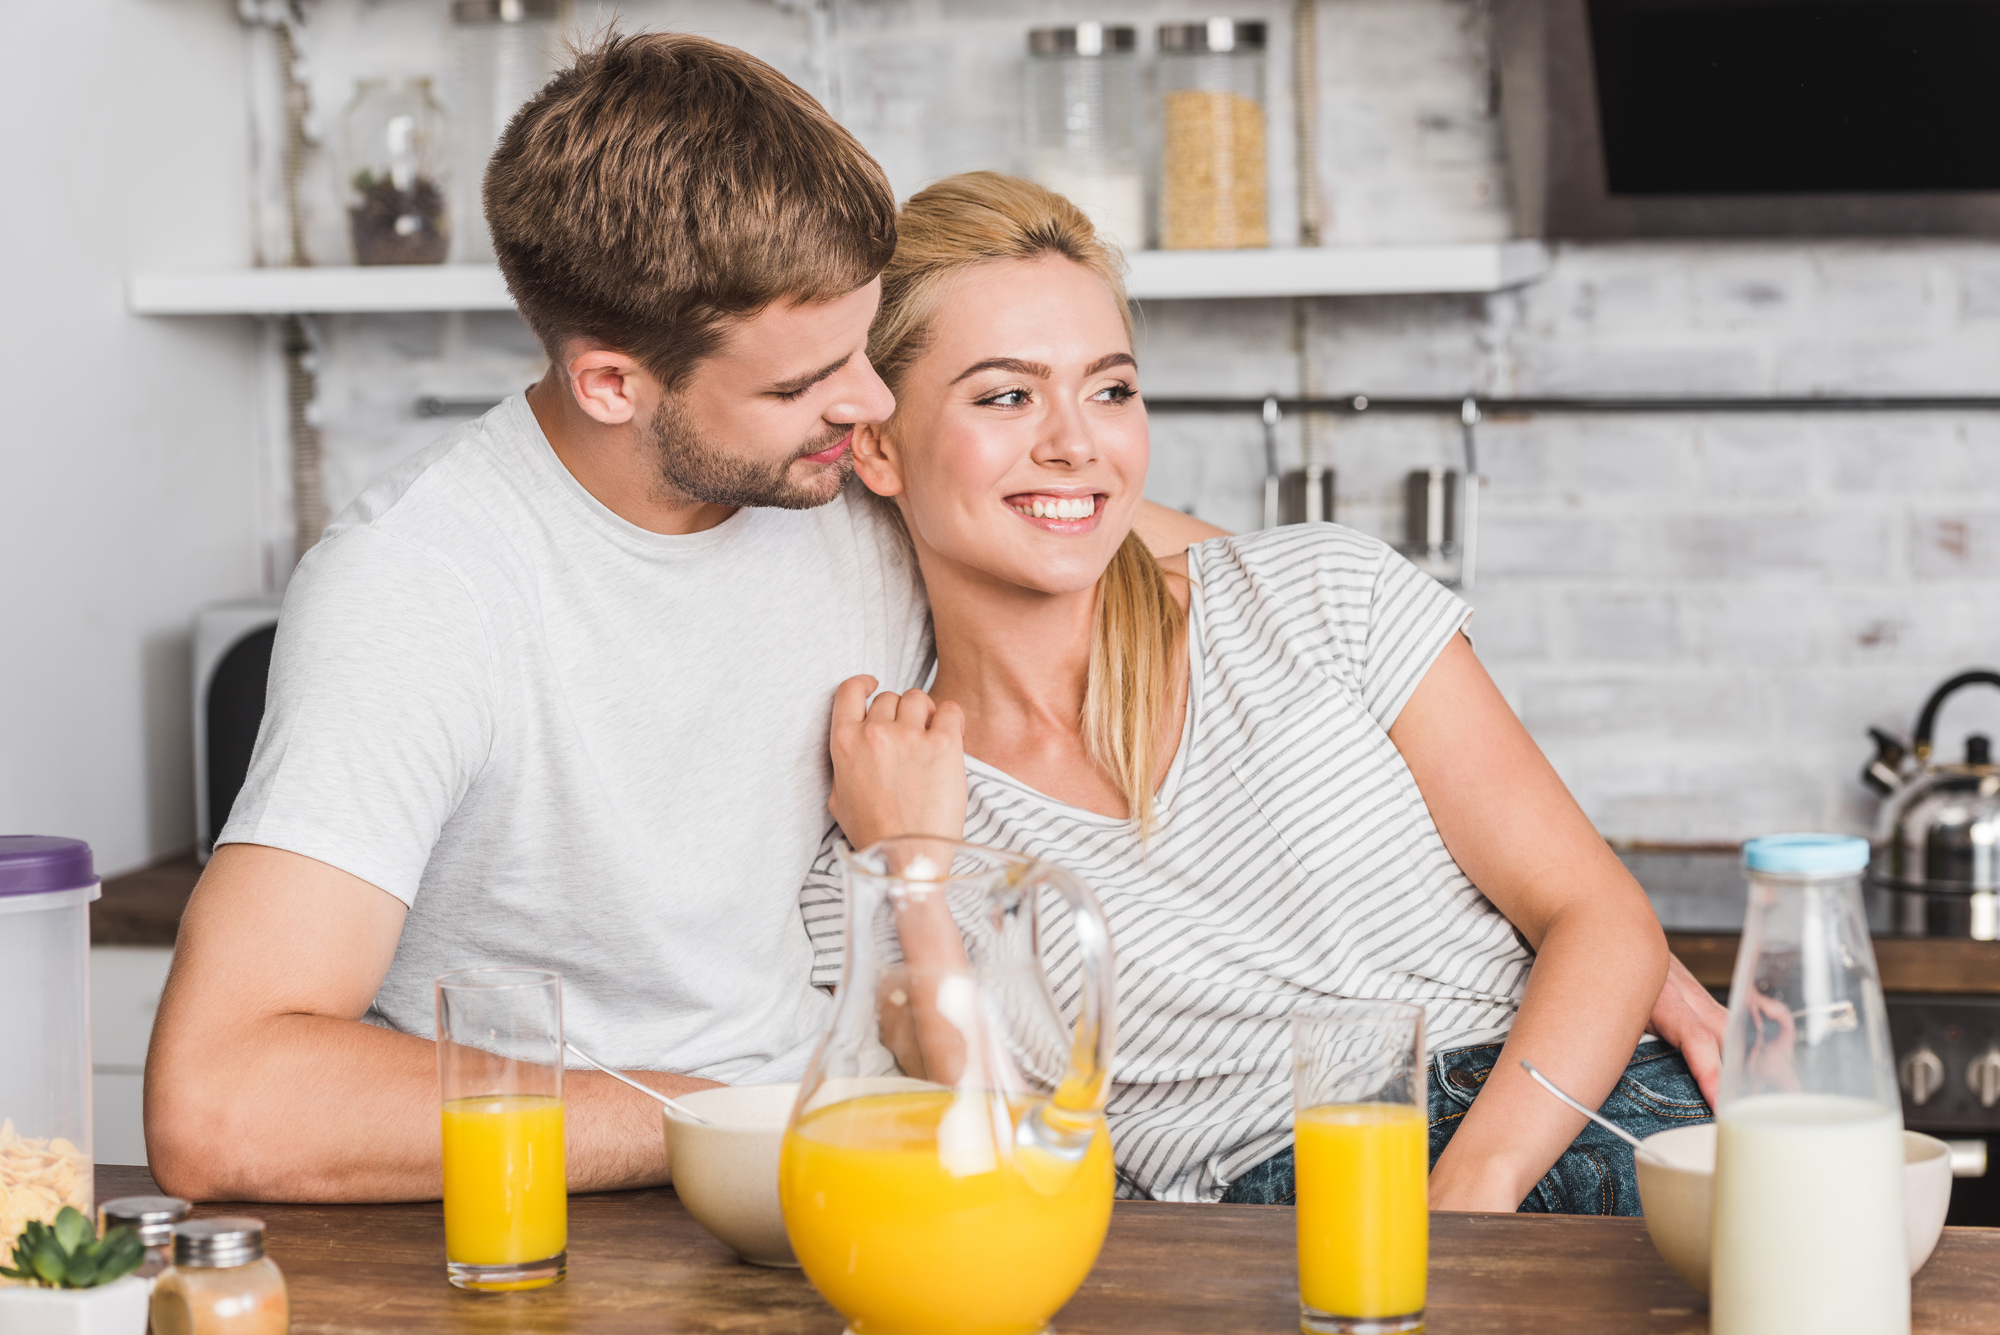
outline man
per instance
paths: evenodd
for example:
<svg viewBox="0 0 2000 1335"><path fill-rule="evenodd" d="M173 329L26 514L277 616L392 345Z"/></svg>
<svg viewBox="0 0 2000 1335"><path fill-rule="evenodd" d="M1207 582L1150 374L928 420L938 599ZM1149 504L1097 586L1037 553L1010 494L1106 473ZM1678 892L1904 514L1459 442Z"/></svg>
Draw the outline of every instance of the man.
<svg viewBox="0 0 2000 1335"><path fill-rule="evenodd" d="M835 684L857 671L915 686L927 665L926 611L911 568L870 505L844 497L851 427L886 419L894 403L864 356L882 268L894 246L894 201L877 164L805 94L759 60L697 37L655 34L611 39L554 79L518 116L497 149L486 182L487 213L509 289L552 360L545 379L372 485L300 564L283 609L263 729L250 774L184 920L146 1071L148 1156L163 1188L194 1199L435 1199L440 1179L432 978L449 968L500 963L554 967L564 974L566 1028L579 1047L666 1092L799 1076L829 1006L815 988L795 895L827 824L826 728ZM657 1183L666 1172L656 1107L600 1074L567 1074L569 1181L579 1191ZM1214 531L1156 509L1163 546Z"/></svg>

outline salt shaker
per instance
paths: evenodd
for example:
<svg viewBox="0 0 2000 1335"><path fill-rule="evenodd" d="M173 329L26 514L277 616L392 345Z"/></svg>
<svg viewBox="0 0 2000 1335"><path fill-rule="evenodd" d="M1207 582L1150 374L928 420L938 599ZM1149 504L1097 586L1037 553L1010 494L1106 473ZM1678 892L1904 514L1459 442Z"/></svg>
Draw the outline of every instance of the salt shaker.
<svg viewBox="0 0 2000 1335"><path fill-rule="evenodd" d="M119 1226L130 1227L146 1249L146 1259L135 1273L139 1278L151 1280L172 1264L172 1245L174 1225L187 1217L190 1207L188 1201L168 1196L121 1197L105 1203L99 1207L99 1230L100 1236Z"/></svg>
<svg viewBox="0 0 2000 1335"><path fill-rule="evenodd" d="M289 1322L288 1298L283 1276L275 1264L264 1255L264 1221L243 1216L184 1221L173 1228L173 1265L158 1277L150 1304L152 1335L286 1335Z"/></svg>

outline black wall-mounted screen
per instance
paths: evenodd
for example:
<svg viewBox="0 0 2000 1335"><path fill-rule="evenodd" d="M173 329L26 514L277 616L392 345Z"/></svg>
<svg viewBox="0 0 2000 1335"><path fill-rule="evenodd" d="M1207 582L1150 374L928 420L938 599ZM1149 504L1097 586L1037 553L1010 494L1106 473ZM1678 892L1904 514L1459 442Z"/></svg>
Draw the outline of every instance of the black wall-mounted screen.
<svg viewBox="0 0 2000 1335"><path fill-rule="evenodd" d="M1589 10L1609 191L1614 196L2000 191L2000 0L1590 0Z"/></svg>

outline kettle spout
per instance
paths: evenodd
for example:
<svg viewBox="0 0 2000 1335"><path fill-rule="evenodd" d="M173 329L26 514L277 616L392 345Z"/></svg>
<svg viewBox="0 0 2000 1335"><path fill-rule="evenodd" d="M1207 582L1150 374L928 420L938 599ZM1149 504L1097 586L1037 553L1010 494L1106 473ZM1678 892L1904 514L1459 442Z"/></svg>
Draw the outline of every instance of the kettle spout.
<svg viewBox="0 0 2000 1335"><path fill-rule="evenodd" d="M1905 782L1904 763L1909 754L1908 744L1901 738L1877 728L1870 727L1869 732L1877 747L1876 755L1861 773L1862 782L1885 797L1891 795L1901 788Z"/></svg>

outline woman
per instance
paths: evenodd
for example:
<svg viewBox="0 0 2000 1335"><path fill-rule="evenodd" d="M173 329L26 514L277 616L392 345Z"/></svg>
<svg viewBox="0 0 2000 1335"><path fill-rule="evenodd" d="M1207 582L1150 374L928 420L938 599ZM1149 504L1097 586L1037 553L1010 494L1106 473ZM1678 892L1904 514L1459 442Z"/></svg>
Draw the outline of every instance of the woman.
<svg viewBox="0 0 2000 1335"><path fill-rule="evenodd" d="M899 402L891 421L855 431L855 471L904 523L932 602L938 662L931 690L868 698L869 678L843 685L833 718L834 814L857 841L903 832L949 835L1045 857L1078 873L1098 891L1119 949L1120 1048L1109 1115L1124 1194L1183 1200L1274 1201L1291 1197L1288 1012L1316 996L1392 998L1422 1003L1431 1051L1431 1203L1438 1209L1638 1213L1630 1153L1532 1084L1516 1060L1528 1057L1572 1093L1642 1133L1710 1116L1681 1056L1660 1042L1639 1043L1670 965L1657 917L1513 716L1461 635L1468 607L1378 541L1329 524L1213 540L1158 562L1130 532L1145 480L1149 442L1118 259L1064 199L1026 181L976 172L931 186L906 204L868 351ZM827 855L801 898L826 984L838 969L837 879Z"/></svg>

